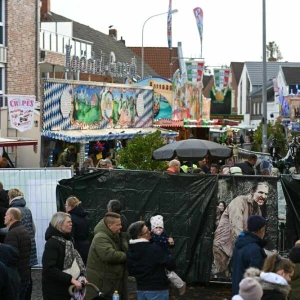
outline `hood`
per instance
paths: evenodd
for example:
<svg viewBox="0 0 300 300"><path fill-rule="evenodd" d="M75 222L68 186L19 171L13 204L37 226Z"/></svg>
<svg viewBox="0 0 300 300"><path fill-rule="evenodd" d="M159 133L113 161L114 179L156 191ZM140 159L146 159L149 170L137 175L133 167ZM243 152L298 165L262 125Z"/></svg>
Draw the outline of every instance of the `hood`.
<svg viewBox="0 0 300 300"><path fill-rule="evenodd" d="M69 211L69 214L73 215L71 214L77 215L81 217L86 217L88 213L87 213L81 205L79 205L73 208L73 209Z"/></svg>
<svg viewBox="0 0 300 300"><path fill-rule="evenodd" d="M10 203L9 206L10 207L24 207L26 206L26 202L24 198L22 196L18 196L18 197L13 198Z"/></svg>
<svg viewBox="0 0 300 300"><path fill-rule="evenodd" d="M0 244L0 252L1 262L2 262L8 267L17 267L17 265L19 258L19 250L16 248L10 245L6 244Z"/></svg>
<svg viewBox="0 0 300 300"><path fill-rule="evenodd" d="M127 253L129 259L136 260L138 260L143 256L146 249L149 245L149 241L145 239L138 239L136 240L130 240L129 245L129 249Z"/></svg>
<svg viewBox="0 0 300 300"><path fill-rule="evenodd" d="M53 227L50 222L48 229L47 227L47 229L45 233L45 240L47 241L53 236L58 236L71 241L72 235L71 233L64 233Z"/></svg>
<svg viewBox="0 0 300 300"><path fill-rule="evenodd" d="M260 247L264 247L266 244L266 242L262 239L260 238L256 235L252 233L247 231L242 231L238 236L235 245L238 249L242 248L247 245L251 243L257 243Z"/></svg>
<svg viewBox="0 0 300 300"><path fill-rule="evenodd" d="M244 277L251 277L257 280L261 285L264 291L266 290L275 291L276 291L287 296L289 293L291 288L290 287L287 283L285 279L281 276L275 273L265 273L255 268L248 268L245 272ZM285 282L287 284L280 284L278 283L283 283Z"/></svg>
<svg viewBox="0 0 300 300"><path fill-rule="evenodd" d="M261 282L260 282L263 289L264 290L278 291L280 293L286 296L288 296L289 292L290 292L291 288L285 279L281 276L275 273L269 272L270 273L261 272L260 276L261 280Z"/></svg>

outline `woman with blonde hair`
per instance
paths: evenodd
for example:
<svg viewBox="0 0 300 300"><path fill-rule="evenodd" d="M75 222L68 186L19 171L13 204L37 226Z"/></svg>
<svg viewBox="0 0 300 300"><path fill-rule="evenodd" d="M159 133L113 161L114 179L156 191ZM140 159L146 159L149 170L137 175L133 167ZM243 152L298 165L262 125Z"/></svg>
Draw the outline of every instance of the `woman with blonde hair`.
<svg viewBox="0 0 300 300"><path fill-rule="evenodd" d="M80 255L74 247L72 240L72 223L71 216L64 212L57 212L52 216L51 221L45 235L46 242L42 260L43 269L42 274L42 284L43 300L69 300L71 297L68 291L70 285L75 285L77 290L82 290L82 282L87 283L85 276L86 269Z"/></svg>
<svg viewBox="0 0 300 300"><path fill-rule="evenodd" d="M87 216L88 214L81 205L81 201L75 196L70 196L72 197L67 198L65 206L66 208L66 212L70 214L73 223L72 230L72 235L74 239L75 245L75 249L78 251L82 258L84 263L86 264L89 250L90 246L90 243L88 239L89 231L89 220Z"/></svg>

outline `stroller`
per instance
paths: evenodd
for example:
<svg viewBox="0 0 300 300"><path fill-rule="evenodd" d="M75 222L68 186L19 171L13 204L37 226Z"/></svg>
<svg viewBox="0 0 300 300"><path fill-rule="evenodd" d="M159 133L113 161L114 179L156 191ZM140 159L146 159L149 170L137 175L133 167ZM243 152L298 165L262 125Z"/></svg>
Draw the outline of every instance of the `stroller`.
<svg viewBox="0 0 300 300"><path fill-rule="evenodd" d="M85 292L82 296L82 293L76 289L75 285L71 285L68 290L72 300L79 300L84 299L85 295ZM83 285L83 288L87 286L88 286L92 287L97 293L99 295L92 299L94 300L98 300L103 299L101 300L106 299L102 296L103 294L99 289L98 287L91 283L87 283Z"/></svg>

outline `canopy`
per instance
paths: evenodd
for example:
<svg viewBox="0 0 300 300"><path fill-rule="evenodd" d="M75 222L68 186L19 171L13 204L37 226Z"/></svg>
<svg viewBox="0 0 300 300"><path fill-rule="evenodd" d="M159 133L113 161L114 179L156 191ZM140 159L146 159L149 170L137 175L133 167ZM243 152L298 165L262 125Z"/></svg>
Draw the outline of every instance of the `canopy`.
<svg viewBox="0 0 300 300"><path fill-rule="evenodd" d="M36 140L29 139L23 138L0 138L0 147L9 147L20 146L24 146L37 145L38 141Z"/></svg>
<svg viewBox="0 0 300 300"><path fill-rule="evenodd" d="M144 135L154 132L158 130L161 131L162 137L175 137L179 134L175 131L173 131L159 128L161 129L150 127L148 128L137 128L115 129L110 129L88 130L72 130L50 131L51 130L46 131L42 131L41 135L49 138L56 139L64 141L71 143L84 143L92 141L103 140L128 139L132 139L135 135L139 134Z"/></svg>
<svg viewBox="0 0 300 300"><path fill-rule="evenodd" d="M169 160L173 159L177 157L181 160L187 160L202 159L208 156L213 159L224 159L228 158L232 156L232 149L226 146L210 141L206 140L194 139L184 140L175 142L164 146L158 149L153 152L153 158L156 160Z"/></svg>

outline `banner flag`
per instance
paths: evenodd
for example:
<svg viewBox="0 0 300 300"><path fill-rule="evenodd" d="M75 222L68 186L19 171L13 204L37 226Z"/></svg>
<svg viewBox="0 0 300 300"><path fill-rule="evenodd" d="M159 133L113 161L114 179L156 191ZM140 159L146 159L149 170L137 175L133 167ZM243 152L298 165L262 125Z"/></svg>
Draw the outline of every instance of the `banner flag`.
<svg viewBox="0 0 300 300"><path fill-rule="evenodd" d="M169 6L167 22L167 33L168 45L169 49L172 49L172 0L169 0Z"/></svg>
<svg viewBox="0 0 300 300"><path fill-rule="evenodd" d="M11 126L21 132L23 132L32 128L34 116L34 112L35 96L17 95L7 95L8 101L9 114Z"/></svg>
<svg viewBox="0 0 300 300"><path fill-rule="evenodd" d="M197 61L186 61L187 80L193 82L202 82L204 69L204 61L199 62Z"/></svg>
<svg viewBox="0 0 300 300"><path fill-rule="evenodd" d="M230 69L214 69L214 84L216 89L218 89L222 90L228 87L229 83Z"/></svg>
<svg viewBox="0 0 300 300"><path fill-rule="evenodd" d="M193 10L197 25L200 37L201 51L201 58L202 56L202 48L203 32L203 10L201 8L197 7L193 9Z"/></svg>

